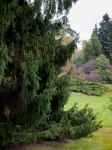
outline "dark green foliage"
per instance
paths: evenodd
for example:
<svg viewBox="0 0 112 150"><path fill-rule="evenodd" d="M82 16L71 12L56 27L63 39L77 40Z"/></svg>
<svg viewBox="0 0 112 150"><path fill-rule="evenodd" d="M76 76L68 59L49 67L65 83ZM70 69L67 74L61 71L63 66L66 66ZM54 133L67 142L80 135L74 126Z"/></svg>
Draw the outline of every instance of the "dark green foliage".
<svg viewBox="0 0 112 150"><path fill-rule="evenodd" d="M78 111L77 105L73 105L75 106L69 110L67 115L68 117L69 123L68 121L69 126L68 130L67 128L68 137L70 137L74 139L74 138L78 138L88 136L92 133L90 132L92 132L101 127L100 123L102 122L97 123L96 120L96 115L94 114L92 109L87 107L89 106L87 104L83 109L79 110Z"/></svg>
<svg viewBox="0 0 112 150"><path fill-rule="evenodd" d="M8 122L7 123L5 122L0 122L0 145L4 145L8 143L6 142L11 142L12 139L13 127L12 123Z"/></svg>
<svg viewBox="0 0 112 150"><path fill-rule="evenodd" d="M61 66L65 64L65 57L67 61L67 58L71 59L70 58L72 53L73 55L73 50L76 46L76 43L74 39L73 41L68 44L67 46L63 45L62 44L57 55L56 59L56 63ZM64 53L63 54L63 55L60 54ZM58 58L58 62L57 60Z"/></svg>
<svg viewBox="0 0 112 150"><path fill-rule="evenodd" d="M80 77L74 76L72 77L71 78L72 86L71 87L72 91L79 92L81 92L88 95L92 95L101 96L103 93L104 95L105 88L102 84L93 82L90 82Z"/></svg>
<svg viewBox="0 0 112 150"><path fill-rule="evenodd" d="M5 45L1 45L0 48L0 85L2 80L3 80L5 70L8 63L10 59L9 57L9 53L8 49Z"/></svg>
<svg viewBox="0 0 112 150"><path fill-rule="evenodd" d="M62 135L67 137L65 127L70 134L73 130L69 131L69 126L73 127L77 124L71 123L68 112L64 112L63 108L65 104L68 99L70 88L70 81L69 76L59 76L60 72L60 67L65 64L68 58L70 58L76 46L77 38L70 42L67 46L61 44L61 39L56 40L56 36L63 27L63 23L67 24L66 13L62 20L58 19L58 21L51 22L54 15L61 13L65 10L67 14L72 5L72 2L76 2L76 0L70 0L59 1L53 0L49 1L39 0L35 0L33 4L29 2L12 0L7 1L1 0L0 3L0 47L0 144L19 143L32 143L40 141L38 140L51 139L55 139L60 138ZM42 13L41 9L42 4L44 4L44 9ZM93 131L89 129L85 135ZM57 2L58 10L56 7L56 2ZM78 137L82 136L82 133L78 136Z"/></svg>
<svg viewBox="0 0 112 150"><path fill-rule="evenodd" d="M67 112L63 112L62 111L60 120L51 122L50 121L46 129L40 131L35 128L22 128L21 125L11 126L11 124L7 123L9 124L1 123L0 126L0 138L2 139L0 142L3 144L7 144L14 143L12 144L23 143L35 143L39 142L43 140L55 140L65 138L65 137L68 138L76 139L81 137L90 136L92 132L96 130L101 127L100 123L96 122L96 115L94 114L93 113L92 109L88 108L88 105L86 105L83 109L79 110L77 107L77 105L75 105ZM7 131L8 129L8 133Z"/></svg>
<svg viewBox="0 0 112 150"><path fill-rule="evenodd" d="M100 23L100 27L98 29L98 34L97 34L101 43L102 47L103 53L110 61L111 63L112 61L112 21L108 14L105 14L103 17L102 21Z"/></svg>

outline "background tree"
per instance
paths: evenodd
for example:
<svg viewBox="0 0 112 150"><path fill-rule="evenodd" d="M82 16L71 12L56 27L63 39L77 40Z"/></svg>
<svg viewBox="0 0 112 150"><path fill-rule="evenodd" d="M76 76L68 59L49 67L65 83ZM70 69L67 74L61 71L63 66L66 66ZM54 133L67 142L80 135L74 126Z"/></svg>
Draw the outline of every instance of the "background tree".
<svg viewBox="0 0 112 150"><path fill-rule="evenodd" d="M100 42L99 39L95 33L93 33L89 41L85 41L84 44L83 48L84 54L84 59L86 63L89 59L94 59L99 56L102 52L102 47Z"/></svg>
<svg viewBox="0 0 112 150"><path fill-rule="evenodd" d="M112 21L109 16L108 14L105 14L103 17L102 21L100 23L100 27L98 29L98 36L101 43L103 49L103 53L110 61L111 63L112 61Z"/></svg>
<svg viewBox="0 0 112 150"><path fill-rule="evenodd" d="M105 55L101 54L96 60L96 67L97 71L101 76L104 80L110 83L112 82L112 73L109 69L109 65L110 65L109 59L107 59Z"/></svg>
<svg viewBox="0 0 112 150"><path fill-rule="evenodd" d="M96 60L96 69L99 69L104 71L109 68L109 60L104 56L106 55L101 54Z"/></svg>

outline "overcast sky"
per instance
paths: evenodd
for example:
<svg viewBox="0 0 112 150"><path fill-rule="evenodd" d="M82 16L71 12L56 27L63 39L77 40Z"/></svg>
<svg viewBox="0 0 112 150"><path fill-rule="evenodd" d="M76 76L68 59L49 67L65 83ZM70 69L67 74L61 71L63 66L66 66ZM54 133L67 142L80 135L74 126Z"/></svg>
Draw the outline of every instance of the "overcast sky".
<svg viewBox="0 0 112 150"><path fill-rule="evenodd" d="M105 13L108 13L111 19L112 17L112 0L78 0L77 2L72 8L69 15L69 19L71 27L72 28L78 32L79 34L80 32L80 40L86 40L90 38L91 34L95 24L99 24L100 21L101 23L102 17Z"/></svg>

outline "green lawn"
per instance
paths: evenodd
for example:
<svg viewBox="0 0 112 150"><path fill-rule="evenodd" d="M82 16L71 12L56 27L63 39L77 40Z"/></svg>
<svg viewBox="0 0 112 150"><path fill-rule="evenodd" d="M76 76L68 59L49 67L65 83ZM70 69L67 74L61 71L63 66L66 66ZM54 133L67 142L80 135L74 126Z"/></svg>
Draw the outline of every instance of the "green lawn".
<svg viewBox="0 0 112 150"><path fill-rule="evenodd" d="M65 108L63 109L67 110L71 108L74 104L75 103L77 103L79 108L83 108L86 104L89 104L89 107L93 108L94 112L99 114L96 115L98 116L97 117L99 121L101 120L103 121L102 124L104 127L112 127L112 113L108 108L109 103L110 105L110 97L111 97L110 93L108 93L102 96L89 96L85 94L79 93L72 93L69 99L69 100L65 106Z"/></svg>
<svg viewBox="0 0 112 150"><path fill-rule="evenodd" d="M109 103L110 105L110 97L112 97L112 93L110 92L111 90L109 92L104 95L100 97L96 96L90 96L80 93L72 93L67 104L66 104L64 109L67 110L71 108L74 104L75 103L77 103L79 107L80 108L81 108L88 103L89 105L89 107L93 108L94 112L94 113L98 113L97 118L100 122L100 120L104 121L102 122L103 128L93 133L93 136L90 138L83 138L79 140L72 141L71 144L66 145L66 147L62 149L65 150L112 150L112 113L108 108Z"/></svg>

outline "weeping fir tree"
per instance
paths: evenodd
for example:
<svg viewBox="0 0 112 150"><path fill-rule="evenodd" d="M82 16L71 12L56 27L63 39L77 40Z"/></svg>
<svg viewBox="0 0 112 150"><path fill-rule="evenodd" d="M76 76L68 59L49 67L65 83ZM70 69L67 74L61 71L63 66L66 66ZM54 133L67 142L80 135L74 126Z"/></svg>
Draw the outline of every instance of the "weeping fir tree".
<svg viewBox="0 0 112 150"><path fill-rule="evenodd" d="M69 75L59 76L60 71L60 67L65 64L66 60L71 57L77 42L76 38L72 41L66 46L61 44L61 39L56 40L56 36L59 31L67 21L66 17L62 17L62 18L55 21L51 21L55 14L59 15L63 13L64 10L66 15L72 5L72 2L76 2L78 0L36 0L32 3L28 1L22 0L1 0L0 3L0 72L0 144L17 143L27 143L36 142L40 140L47 139L56 139L62 137L70 137L75 138L83 136L86 136L99 127L99 125L96 121L95 116L92 112L87 106L79 112L75 104L74 109L69 110L68 112L64 112L64 106L68 98L70 89L70 79Z"/></svg>

